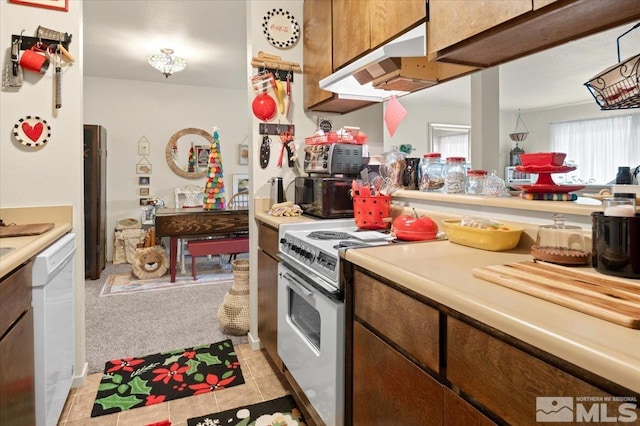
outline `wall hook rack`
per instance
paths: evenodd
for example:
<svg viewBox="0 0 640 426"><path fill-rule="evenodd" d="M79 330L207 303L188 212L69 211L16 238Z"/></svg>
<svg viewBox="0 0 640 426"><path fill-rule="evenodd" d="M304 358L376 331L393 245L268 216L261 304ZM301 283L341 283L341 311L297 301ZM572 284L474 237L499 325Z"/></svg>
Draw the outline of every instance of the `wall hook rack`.
<svg viewBox="0 0 640 426"><path fill-rule="evenodd" d="M71 35L67 35L66 40L56 40L29 36L19 35L12 34L12 43L19 42L20 50L28 50L40 43L40 47L44 49L50 45L54 45L61 44L65 49L69 49L69 44L71 40Z"/></svg>
<svg viewBox="0 0 640 426"><path fill-rule="evenodd" d="M288 69L284 69L270 68L261 66L258 68L258 72L261 73L271 72L275 78L281 81L287 81L287 78L292 84L294 81L293 72Z"/></svg>
<svg viewBox="0 0 640 426"><path fill-rule="evenodd" d="M252 57L252 66L256 67L260 67L278 69L284 71L288 71L300 73L302 72L302 69L298 63L289 61L282 60L280 56L270 54L260 51L257 56Z"/></svg>
<svg viewBox="0 0 640 426"><path fill-rule="evenodd" d="M295 125L291 124L269 123L259 123L259 135L279 135L285 132L289 132L293 137L295 134Z"/></svg>

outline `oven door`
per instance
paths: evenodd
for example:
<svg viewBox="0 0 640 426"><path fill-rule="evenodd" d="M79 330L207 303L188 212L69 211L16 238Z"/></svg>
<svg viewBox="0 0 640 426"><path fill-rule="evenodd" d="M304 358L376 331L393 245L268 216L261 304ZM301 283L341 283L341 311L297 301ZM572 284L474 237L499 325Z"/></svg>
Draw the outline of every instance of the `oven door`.
<svg viewBox="0 0 640 426"><path fill-rule="evenodd" d="M344 325L345 321L344 302L329 296L315 286L308 277L299 273L292 267L287 267L281 261L278 268L279 273L278 284L278 354L317 412L327 425L344 425Z"/></svg>

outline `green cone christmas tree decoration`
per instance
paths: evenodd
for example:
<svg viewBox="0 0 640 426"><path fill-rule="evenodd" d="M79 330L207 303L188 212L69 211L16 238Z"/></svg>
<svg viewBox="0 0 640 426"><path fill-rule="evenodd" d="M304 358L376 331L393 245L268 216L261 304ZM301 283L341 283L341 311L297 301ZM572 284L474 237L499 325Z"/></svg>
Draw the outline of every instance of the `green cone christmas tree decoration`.
<svg viewBox="0 0 640 426"><path fill-rule="evenodd" d="M220 151L220 146L219 135L216 127L214 127L213 136L214 140L211 146L208 164L207 178L204 190L203 203L203 208L208 209L225 209L226 204L225 199L225 193L222 166L222 161Z"/></svg>
<svg viewBox="0 0 640 426"><path fill-rule="evenodd" d="M195 172L195 165L196 163L194 146L193 142L191 142L190 151L189 149L188 156L188 172Z"/></svg>

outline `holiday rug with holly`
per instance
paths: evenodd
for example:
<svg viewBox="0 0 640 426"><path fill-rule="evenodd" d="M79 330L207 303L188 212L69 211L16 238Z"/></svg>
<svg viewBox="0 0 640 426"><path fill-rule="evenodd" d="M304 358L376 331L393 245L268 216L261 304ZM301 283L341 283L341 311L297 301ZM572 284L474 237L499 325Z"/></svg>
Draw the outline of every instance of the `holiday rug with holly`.
<svg viewBox="0 0 640 426"><path fill-rule="evenodd" d="M189 396L197 395L242 384L245 382L231 339L216 343L144 356L111 360L106 363L104 372L92 410L91 417L103 415L155 404Z"/></svg>
<svg viewBox="0 0 640 426"><path fill-rule="evenodd" d="M283 397L247 406L243 406L225 411L204 416L187 419L188 426L205 426L216 425L239 426L264 426L268 425L289 426L300 426L307 425L294 399L290 394Z"/></svg>

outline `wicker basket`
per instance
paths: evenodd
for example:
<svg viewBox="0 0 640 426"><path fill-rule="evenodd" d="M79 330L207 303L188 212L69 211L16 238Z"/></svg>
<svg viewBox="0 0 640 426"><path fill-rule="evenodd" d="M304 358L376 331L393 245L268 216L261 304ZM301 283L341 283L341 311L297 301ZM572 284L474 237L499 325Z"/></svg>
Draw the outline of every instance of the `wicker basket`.
<svg viewBox="0 0 640 426"><path fill-rule="evenodd" d="M233 271L234 281L231 288L225 296L218 310L218 320L223 333L233 335L245 335L249 330L249 261L244 259L238 259L231 262Z"/></svg>

